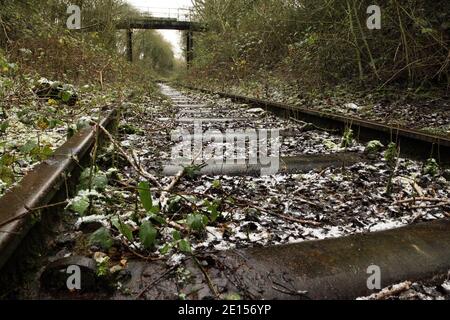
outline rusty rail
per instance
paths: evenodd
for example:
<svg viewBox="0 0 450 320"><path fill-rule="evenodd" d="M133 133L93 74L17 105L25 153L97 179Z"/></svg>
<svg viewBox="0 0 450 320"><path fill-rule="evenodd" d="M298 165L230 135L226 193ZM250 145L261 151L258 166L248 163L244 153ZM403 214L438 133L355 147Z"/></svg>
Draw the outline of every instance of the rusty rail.
<svg viewBox="0 0 450 320"><path fill-rule="evenodd" d="M83 129L77 133L54 152L53 156L37 165L34 169L24 176L20 183L6 192L0 199L0 224L6 224L0 227L0 269L4 266L34 224L32 217L33 208L40 208L49 204L52 199L65 182L68 175L77 166L77 162L85 157L94 144L96 132L93 127ZM117 111L113 110L100 122L105 128L112 123Z"/></svg>
<svg viewBox="0 0 450 320"><path fill-rule="evenodd" d="M367 270L372 266L379 266L381 286L384 287L407 280L411 281L428 280L436 276L445 275L450 268L450 220L444 219L390 230L317 241L308 241L280 246L234 250L219 254L221 262L236 271L229 275L238 283L247 288L259 299L352 299L378 292L367 287L368 279L372 273ZM292 292L286 292L280 288L292 288ZM299 291L305 291L305 295L295 295Z"/></svg>
<svg viewBox="0 0 450 320"><path fill-rule="evenodd" d="M402 127L394 127L373 121L342 115L276 102L269 101L238 95L189 86L183 86L189 89L198 91L209 94L216 94L222 97L230 99L235 102L251 104L272 112L282 117L288 118L292 117L303 120L328 129L337 129L342 131L349 127L353 129L358 140L365 141L376 139L380 140L385 143L393 141L397 142L401 148L401 154L410 158L423 159L434 157L442 163L450 163L450 138L442 136L438 136Z"/></svg>

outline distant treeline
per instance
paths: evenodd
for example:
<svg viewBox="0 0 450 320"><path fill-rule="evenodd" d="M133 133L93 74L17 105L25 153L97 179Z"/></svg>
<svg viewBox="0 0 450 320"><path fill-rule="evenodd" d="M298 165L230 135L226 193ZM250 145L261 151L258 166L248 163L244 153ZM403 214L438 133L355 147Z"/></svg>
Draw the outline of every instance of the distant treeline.
<svg viewBox="0 0 450 320"><path fill-rule="evenodd" d="M390 0L386 1L334 0L194 0L197 16L208 24L210 32L198 35L196 39L194 76L202 75L218 81L244 79L269 71L294 80L303 85L331 85L348 81L363 85L381 87L393 84L406 87L449 86L450 0ZM378 5L381 9L381 29L370 30L367 26L367 19L372 16L366 12L370 5Z"/></svg>
<svg viewBox="0 0 450 320"><path fill-rule="evenodd" d="M86 82L98 79L101 72L103 81L119 81L123 78L128 78L137 76L144 71L152 73L166 73L171 71L175 64L174 55L170 46L157 31L135 32L134 51L135 62L132 67L126 60L126 32L115 30L116 22L140 14L137 10L122 0L0 0L0 49L8 56L10 60L18 62L22 70L30 73L35 72L47 77L54 79ZM68 16L67 9L71 5L78 5L81 9L82 31L67 30L66 23Z"/></svg>

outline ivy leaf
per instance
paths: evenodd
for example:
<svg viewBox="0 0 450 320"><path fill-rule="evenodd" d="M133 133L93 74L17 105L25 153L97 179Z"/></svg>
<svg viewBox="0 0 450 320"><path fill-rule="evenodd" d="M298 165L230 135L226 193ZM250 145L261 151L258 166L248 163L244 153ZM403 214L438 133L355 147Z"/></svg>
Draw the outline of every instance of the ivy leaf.
<svg viewBox="0 0 450 320"><path fill-rule="evenodd" d="M41 130L46 130L49 126L49 120L46 118L40 118L36 123L36 127L40 129Z"/></svg>
<svg viewBox="0 0 450 320"><path fill-rule="evenodd" d="M214 180L212 184L212 188L215 189L220 189L221 187L221 181L219 180Z"/></svg>
<svg viewBox="0 0 450 320"><path fill-rule="evenodd" d="M350 128L346 128L343 135L341 145L341 147L346 148L351 146L353 142L354 138L354 133L352 129Z"/></svg>
<svg viewBox="0 0 450 320"><path fill-rule="evenodd" d="M168 206L168 212L171 213L175 213L181 209L181 207L182 197L178 196L177 196L170 198Z"/></svg>
<svg viewBox="0 0 450 320"><path fill-rule="evenodd" d="M123 224L119 218L116 218L111 220L111 222L116 229L124 236L128 239L127 240L131 242L134 239L131 227L128 225L124 223Z"/></svg>
<svg viewBox="0 0 450 320"><path fill-rule="evenodd" d="M149 221L145 221L141 224L140 229L139 236L142 244L146 249L150 249L154 246L157 234L157 231Z"/></svg>
<svg viewBox="0 0 450 320"><path fill-rule="evenodd" d="M204 204L207 208L210 214L210 218L211 222L215 222L219 216L220 214L218 209L220 206L220 200L214 200L212 203L207 200L204 203Z"/></svg>
<svg viewBox="0 0 450 320"><path fill-rule="evenodd" d="M1 180L8 185L11 185L15 180L14 173L12 169L8 167L1 165L0 166L0 180Z"/></svg>
<svg viewBox="0 0 450 320"><path fill-rule="evenodd" d="M30 152L38 146L36 141L32 140L28 140L23 146L19 148L20 151L25 154L29 154Z"/></svg>
<svg viewBox="0 0 450 320"><path fill-rule="evenodd" d="M156 215L160 213L160 208L156 206L154 206L150 211L151 214Z"/></svg>
<svg viewBox="0 0 450 320"><path fill-rule="evenodd" d="M0 159L0 165L7 166L9 166L13 164L15 160L14 156L10 154L4 154Z"/></svg>
<svg viewBox="0 0 450 320"><path fill-rule="evenodd" d="M149 215L150 219L151 219L158 223L162 225L165 225L166 224L166 220L162 217L158 215L154 214L151 214Z"/></svg>
<svg viewBox="0 0 450 320"><path fill-rule="evenodd" d="M208 222L209 221L207 217L201 214L195 213L187 216L187 218L186 222L188 226L191 230L200 231L202 231L204 229Z"/></svg>
<svg viewBox="0 0 450 320"><path fill-rule="evenodd" d="M216 207L213 207L215 208L211 210L211 222L215 222L219 216L219 213Z"/></svg>
<svg viewBox="0 0 450 320"><path fill-rule="evenodd" d="M6 131L9 126L9 122L7 121L3 121L5 122L1 122L0 125L0 132L2 133L6 132Z"/></svg>
<svg viewBox="0 0 450 320"><path fill-rule="evenodd" d="M39 160L45 160L50 157L53 153L53 152L50 146L48 145L45 146L41 148L38 147L32 150L31 155L32 153L32 156Z"/></svg>
<svg viewBox="0 0 450 320"><path fill-rule="evenodd" d="M107 175L103 172L96 169L92 169L93 170L92 177L92 188L100 191L105 189L108 183L108 179ZM86 190L89 189L89 185L91 177L91 172L91 168L86 168L82 173L80 177L80 182L78 188L82 190Z"/></svg>
<svg viewBox="0 0 450 320"><path fill-rule="evenodd" d="M159 250L162 255L166 255L170 250L172 246L170 244L166 244Z"/></svg>
<svg viewBox="0 0 450 320"><path fill-rule="evenodd" d="M391 142L388 146L384 154L385 159L387 163L390 167L395 167L396 161L397 163L398 149L397 144L393 142Z"/></svg>
<svg viewBox="0 0 450 320"><path fill-rule="evenodd" d="M367 143L364 153L365 152L367 154L375 154L379 152L384 146L379 140L373 140Z"/></svg>
<svg viewBox="0 0 450 320"><path fill-rule="evenodd" d="M85 215L84 214L87 210L89 207L90 203L88 198L87 197L83 197L79 196L75 198L72 201L70 208L75 212L81 215Z"/></svg>
<svg viewBox="0 0 450 320"><path fill-rule="evenodd" d="M185 176L191 179L199 175L201 171L201 170L204 165L190 165L192 166L188 166L184 167L184 172Z"/></svg>
<svg viewBox="0 0 450 320"><path fill-rule="evenodd" d="M237 293L232 293L228 294L225 298L225 300L233 301L233 300L237 301L238 300L242 300L241 296Z"/></svg>
<svg viewBox="0 0 450 320"><path fill-rule="evenodd" d="M179 231L174 231L172 234L174 240L177 241L181 240L181 235Z"/></svg>
<svg viewBox="0 0 450 320"><path fill-rule="evenodd" d="M92 245L100 246L102 248L106 250L108 250L112 247L113 243L113 239L112 238L109 230L104 227L102 227L96 231L90 236L89 240L89 244Z"/></svg>
<svg viewBox="0 0 450 320"><path fill-rule="evenodd" d="M183 239L184 240L180 240L178 244L180 251L181 251L185 253L191 253L192 251L190 244L187 240Z"/></svg>
<svg viewBox="0 0 450 320"><path fill-rule="evenodd" d="M150 213L153 208L153 205L150 188L150 184L147 181L143 181L139 183L138 187L140 199L143 206L146 211Z"/></svg>
<svg viewBox="0 0 450 320"><path fill-rule="evenodd" d="M439 172L439 166L436 160L432 158L431 158L426 161L423 171L424 174L429 174L432 176L436 176Z"/></svg>
<svg viewBox="0 0 450 320"><path fill-rule="evenodd" d="M104 190L106 187L108 183L108 179L106 174L102 172L97 172L92 179L92 187L95 189L100 190Z"/></svg>
<svg viewBox="0 0 450 320"><path fill-rule="evenodd" d="M61 94L61 100L65 103L69 102L72 97L72 93L68 91L62 91Z"/></svg>

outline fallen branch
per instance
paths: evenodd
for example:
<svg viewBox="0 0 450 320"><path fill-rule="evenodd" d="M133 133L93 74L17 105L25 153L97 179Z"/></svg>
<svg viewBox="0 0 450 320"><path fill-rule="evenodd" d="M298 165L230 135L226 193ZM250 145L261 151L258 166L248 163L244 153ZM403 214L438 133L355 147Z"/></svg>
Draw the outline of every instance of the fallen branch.
<svg viewBox="0 0 450 320"><path fill-rule="evenodd" d="M128 249L131 253L137 257L146 261L159 261L165 259L162 257L152 257L148 256L148 257L145 256L140 254L129 247L128 248Z"/></svg>
<svg viewBox="0 0 450 320"><path fill-rule="evenodd" d="M248 200L241 199L235 198L236 202L241 202L243 207L244 206L249 207L265 213L285 220L302 224L310 225L315 226L320 226L321 224L322 223L316 221L306 220L290 216L279 213L265 209L260 207ZM223 201L229 205L233 206L240 205L230 201L225 200ZM204 194L200 194L203 196L208 198L212 200L215 200L216 198L210 195ZM228 194L228 196L232 196L230 195Z"/></svg>
<svg viewBox="0 0 450 320"><path fill-rule="evenodd" d="M167 224L171 227L177 230L182 232L186 231L186 228L177 223L173 221L167 221Z"/></svg>
<svg viewBox="0 0 450 320"><path fill-rule="evenodd" d="M410 289L412 284L410 281L405 281L405 282L391 286L391 287L383 289L378 293L373 294L366 298L369 300L384 300L390 297L395 296Z"/></svg>
<svg viewBox="0 0 450 320"><path fill-rule="evenodd" d="M274 290L287 295L295 296L299 296L309 299L308 295L307 297L308 291L300 291L302 290L297 291L288 288L280 283L274 282L274 285L272 285L272 289L274 289Z"/></svg>
<svg viewBox="0 0 450 320"><path fill-rule="evenodd" d="M448 205L450 204L450 202L446 202L442 203L431 205L417 206L413 206L409 208L413 209L429 209L436 208Z"/></svg>
<svg viewBox="0 0 450 320"><path fill-rule="evenodd" d="M335 129L328 129L320 127L311 123L306 123L302 121L292 117L290 117L290 120L297 123L304 125L298 129L302 130L301 131L307 130L305 129L313 128L320 131L329 132L339 132L339 130Z"/></svg>
<svg viewBox="0 0 450 320"><path fill-rule="evenodd" d="M321 224L320 223L316 221L306 220L286 215L262 208L248 201L244 201L247 206L262 212L264 212L268 214L285 220L302 224L310 225L315 226L320 226ZM243 202L243 200L237 199L239 201Z"/></svg>
<svg viewBox="0 0 450 320"><path fill-rule="evenodd" d="M134 159L127 154L127 153L120 145L108 130L101 125L96 123L95 122L104 133L111 142L133 168L136 171L144 178L159 188L161 188L161 186L159 182L156 178L156 177L149 173L136 162L136 159Z"/></svg>
<svg viewBox="0 0 450 320"><path fill-rule="evenodd" d="M303 188L300 188L298 189L292 193L292 195L296 195L295 200L299 201L303 203L308 204L315 207L319 208L323 208L323 206L319 204L313 202L298 196L298 195L302 189Z"/></svg>
<svg viewBox="0 0 450 320"><path fill-rule="evenodd" d="M161 209L163 212L167 204L168 200L168 196L169 194L172 190L180 181L186 172L186 168L184 166L172 179L171 183L163 189L161 196L159 201ZM201 151L191 160L191 165L193 165L198 157L201 153Z"/></svg>
<svg viewBox="0 0 450 320"><path fill-rule="evenodd" d="M424 197L424 194L422 188L414 181L412 181L411 184L412 186L415 190L419 196L420 197Z"/></svg>
<svg viewBox="0 0 450 320"><path fill-rule="evenodd" d="M64 205L68 203L67 199L66 201L64 201L39 207L31 208L28 207L24 205L24 207L27 211L24 213L18 216L11 218L0 223L0 227L3 227L15 221L20 220L24 218L33 212L42 210L50 208Z"/></svg>
<svg viewBox="0 0 450 320"><path fill-rule="evenodd" d="M141 298L148 290L159 282L163 279L169 274L175 270L178 266L179 265L176 265L170 268L159 277L144 288L136 297L137 298Z"/></svg>
<svg viewBox="0 0 450 320"><path fill-rule="evenodd" d="M185 172L185 167L178 172L176 176L174 176L171 182L168 186L164 187L161 194L159 202L161 207L161 210L164 211L164 209L167 205L167 203L169 199L169 195L173 188L176 186L183 176Z"/></svg>
<svg viewBox="0 0 450 320"><path fill-rule="evenodd" d="M450 200L446 199L442 199L425 197L412 197L414 198L410 198L398 201L394 203L395 205L402 204L406 204L418 202L441 202L444 204L449 204L450 202Z"/></svg>
<svg viewBox="0 0 450 320"><path fill-rule="evenodd" d="M208 286L217 299L220 299L220 295L210 277L208 273L202 265L194 255L193 258L196 264L199 268L203 274L207 282Z"/></svg>
<svg viewBox="0 0 450 320"><path fill-rule="evenodd" d="M8 33L7 32L6 24L3 21L0 15L0 23L2 27L3 31L8 42L11 42L11 38L10 40Z"/></svg>
<svg viewBox="0 0 450 320"><path fill-rule="evenodd" d="M319 226L321 225L319 222L315 221L301 219L286 215L273 212L267 211L265 212L269 214L285 220L298 223L303 224L315 226Z"/></svg>

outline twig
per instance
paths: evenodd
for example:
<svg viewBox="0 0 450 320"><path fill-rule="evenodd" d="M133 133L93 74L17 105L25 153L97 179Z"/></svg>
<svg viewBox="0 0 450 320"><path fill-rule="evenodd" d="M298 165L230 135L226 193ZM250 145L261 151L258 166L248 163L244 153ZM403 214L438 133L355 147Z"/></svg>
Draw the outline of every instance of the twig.
<svg viewBox="0 0 450 320"><path fill-rule="evenodd" d="M168 199L168 195L172 190L179 182L184 175L186 171L186 167L183 167L172 179L171 183L163 189L162 193L160 197L160 201L159 201L162 211L166 207ZM192 159L191 164L192 165L193 165L198 157L201 153L203 151L199 150L201 151Z"/></svg>
<svg viewBox="0 0 450 320"><path fill-rule="evenodd" d="M112 60L108 60L104 67L99 71L99 80L101 87L102 91L104 89L103 76L103 71L107 68L111 61Z"/></svg>
<svg viewBox="0 0 450 320"><path fill-rule="evenodd" d="M446 203L442 203L433 205L417 206L412 206L411 209L429 209L436 208L448 205L450 204L450 202L444 202Z"/></svg>
<svg viewBox="0 0 450 320"><path fill-rule="evenodd" d="M447 203L447 204L450 203L450 200L446 199L431 198L425 197L412 197L414 198L410 198L402 200L395 202L395 205L401 204L405 204L417 202L443 202L444 204Z"/></svg>
<svg viewBox="0 0 450 320"><path fill-rule="evenodd" d="M98 126L105 134L108 138L118 150L125 158L136 171L143 177L151 182L156 186L161 189L161 186L159 182L153 175L149 173L135 162L132 157L129 156L123 149L109 131L102 126L103 125L98 124Z"/></svg>
<svg viewBox="0 0 450 320"><path fill-rule="evenodd" d="M148 257L145 256L140 254L129 247L128 248L128 249L132 254L141 259L148 261L158 261L164 259L163 257L158 257L156 258L148 256Z"/></svg>
<svg viewBox="0 0 450 320"><path fill-rule="evenodd" d="M193 256L194 261L202 272L207 282L208 286L213 293L216 297L218 299L220 299L220 295L217 290L210 277L206 270L204 268L195 256Z"/></svg>
<svg viewBox="0 0 450 320"><path fill-rule="evenodd" d="M414 189L420 197L424 197L424 194L422 188L414 181L412 181L411 184Z"/></svg>
<svg viewBox="0 0 450 320"><path fill-rule="evenodd" d="M272 285L272 289L274 289L274 290L287 295L296 296L301 296L309 299L307 295L308 293L308 291L297 291L290 289L279 283L275 282L274 281L274 285Z"/></svg>
<svg viewBox="0 0 450 320"><path fill-rule="evenodd" d="M170 268L159 277L144 288L136 297L137 298L141 298L144 293L149 290L149 289L160 281L164 278L170 273L174 271L178 266L179 265L176 265Z"/></svg>
<svg viewBox="0 0 450 320"><path fill-rule="evenodd" d="M300 188L298 189L292 193L292 195L296 195L295 200L297 200L303 203L305 203L315 207L322 208L323 208L323 206L319 204L315 203L303 198L297 196L302 190L302 188Z"/></svg>
<svg viewBox="0 0 450 320"><path fill-rule="evenodd" d="M11 223L17 220L20 220L24 218L31 213L35 211L37 211L49 208L63 205L68 203L67 199L66 201L64 201L52 204L39 207L31 208L24 206L27 211L24 213L20 215L9 219L0 223L0 227L2 227Z"/></svg>
<svg viewBox="0 0 450 320"><path fill-rule="evenodd" d="M241 203L247 207L250 207L259 211L264 212L270 215L275 216L282 219L297 223L315 226L320 226L321 224L322 223L316 221L306 220L290 216L279 213L262 208L253 203L248 200L241 199L235 198L236 201ZM239 205L235 203L230 201L225 200L223 201L229 205L234 206ZM207 194L201 194L201 195L213 200L215 200L216 199L212 196Z"/></svg>
<svg viewBox="0 0 450 320"><path fill-rule="evenodd" d="M301 219L286 215L268 211L265 212L268 213L272 215L289 221L298 223L303 224L315 226L319 226L321 225L319 222L315 221Z"/></svg>
<svg viewBox="0 0 450 320"><path fill-rule="evenodd" d="M186 231L186 228L177 223L173 221L166 221L168 225L175 229L179 231Z"/></svg>
<svg viewBox="0 0 450 320"><path fill-rule="evenodd" d="M176 186L183 176L185 172L185 167L178 172L176 176L174 176L170 184L164 188L161 194L159 204L160 202L161 210L162 210L166 207L168 200L168 195L175 186Z"/></svg>
<svg viewBox="0 0 450 320"><path fill-rule="evenodd" d="M309 127L311 127L317 130L318 130L326 132L337 132L340 130L333 129L329 129L323 128L311 123L304 123L304 122L292 117L290 117L290 120L300 124L303 124L303 127L300 128L300 130L303 130Z"/></svg>
<svg viewBox="0 0 450 320"><path fill-rule="evenodd" d="M394 296L406 291L410 289L412 284L411 282L407 281L402 283L394 285L391 287L383 289L383 290L378 293L373 294L367 298L370 300L384 300L392 296Z"/></svg>
<svg viewBox="0 0 450 320"><path fill-rule="evenodd" d="M315 226L320 226L321 224L320 223L316 221L306 220L286 215L272 211L262 208L256 205L251 203L247 203L248 206L259 211L275 216L279 218L293 222ZM244 201L242 200L236 199L239 201Z"/></svg>
<svg viewBox="0 0 450 320"><path fill-rule="evenodd" d="M8 42L11 42L11 40L8 35L6 28L6 26L1 17L0 15L0 24L1 24L6 38Z"/></svg>

